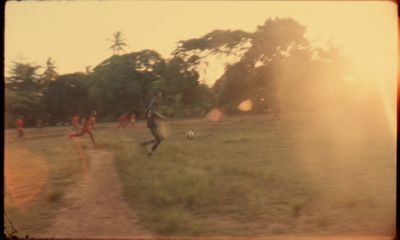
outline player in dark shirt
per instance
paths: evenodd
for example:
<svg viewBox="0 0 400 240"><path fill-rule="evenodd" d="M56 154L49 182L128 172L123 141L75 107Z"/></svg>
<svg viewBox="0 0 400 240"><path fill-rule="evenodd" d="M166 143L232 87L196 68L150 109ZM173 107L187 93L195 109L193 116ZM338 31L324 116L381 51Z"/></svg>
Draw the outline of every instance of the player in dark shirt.
<svg viewBox="0 0 400 240"><path fill-rule="evenodd" d="M150 144L153 144L149 153L149 155L153 155L152 154L157 148L163 139L163 138L160 127L159 120L168 120L158 112L157 112L159 105L159 101L161 97L161 94L157 94L159 95L153 99L149 105L145 112L145 117L147 121L147 126L154 137L154 139L149 141L143 142L142 143L143 146L146 146Z"/></svg>

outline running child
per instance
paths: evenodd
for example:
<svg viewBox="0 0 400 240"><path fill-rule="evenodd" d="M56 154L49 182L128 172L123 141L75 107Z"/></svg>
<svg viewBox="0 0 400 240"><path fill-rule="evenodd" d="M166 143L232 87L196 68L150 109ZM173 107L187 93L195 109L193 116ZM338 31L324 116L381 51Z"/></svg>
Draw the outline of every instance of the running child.
<svg viewBox="0 0 400 240"><path fill-rule="evenodd" d="M127 113L123 113L123 115L122 113L118 119L119 123L120 124L116 127L119 128L125 128L127 125L129 121L128 115Z"/></svg>
<svg viewBox="0 0 400 240"><path fill-rule="evenodd" d="M89 115L84 119L84 123L80 132L78 133L74 133L69 135L70 138L75 137L79 137L87 133L90 137L93 144L96 146L96 141L95 143L94 137L92 132L92 128L94 123L94 117L93 119L91 115Z"/></svg>
<svg viewBox="0 0 400 240"><path fill-rule="evenodd" d="M22 117L23 116L19 116L16 120L15 124L16 124L17 131L18 135L17 137L19 138L23 138L24 136L24 129L23 131L24 125L24 121Z"/></svg>

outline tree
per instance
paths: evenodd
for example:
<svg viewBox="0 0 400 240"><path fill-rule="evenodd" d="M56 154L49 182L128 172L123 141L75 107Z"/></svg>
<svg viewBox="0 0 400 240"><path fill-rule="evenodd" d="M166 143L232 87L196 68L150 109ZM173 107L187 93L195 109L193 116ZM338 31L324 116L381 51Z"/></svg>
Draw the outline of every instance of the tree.
<svg viewBox="0 0 400 240"><path fill-rule="evenodd" d="M199 75L196 69L193 68L193 60L194 56L190 59L186 61L180 57L176 56L171 59L169 59L163 67L160 73L160 78L153 83L152 91L160 91L163 95L163 100L161 106L163 108L164 113L170 116L179 116L186 115L194 116L200 114L213 105L213 95L210 89L206 85L199 83Z"/></svg>
<svg viewBox="0 0 400 240"><path fill-rule="evenodd" d="M305 28L291 19L268 19L263 25L259 26L257 30L251 36L251 46L244 54L240 61L228 67L224 75L216 82L215 89L219 95L219 104L232 106L233 110L241 102L245 100L252 100L253 106L253 110L260 111L266 108L273 107L271 103L277 101L276 97L278 90L279 82L281 81L282 59L286 57L292 48L299 46L306 48L308 43L304 37L305 32Z"/></svg>
<svg viewBox="0 0 400 240"><path fill-rule="evenodd" d="M239 103L245 100L251 100L253 104L253 111L260 111L277 107L283 104L286 108L295 109L315 108L320 101L335 97L339 89L343 89L342 80L346 72L347 60L341 56L335 47L328 50L312 49L305 37L305 27L288 18L277 19L269 19L251 35L251 46L242 57L240 61L228 67L224 74L216 83L214 88L218 95L219 104L232 107L232 110L236 110Z"/></svg>
<svg viewBox="0 0 400 240"><path fill-rule="evenodd" d="M202 105L208 95L204 87L198 81L198 73L194 70L190 68L190 64L179 57L175 57L167 61L162 58L160 54L152 50L143 50L143 51L120 55L115 55L104 61L94 68L93 73L90 74L88 83L89 93L89 100L94 107L103 113L103 116L110 120L115 119L116 116L123 112L143 111L151 100L153 94L157 92L161 92L163 96L162 104L163 112L167 115L181 115L185 111L193 108L197 105Z"/></svg>
<svg viewBox="0 0 400 240"><path fill-rule="evenodd" d="M218 97L218 104L223 105L228 108L237 109L236 106L241 102L245 100L252 100L255 111L261 111L271 107L278 102L278 93L280 90L281 73L283 68L281 62L284 57L287 57L291 49L300 48L308 48L308 41L304 37L305 31L305 27L290 18L278 19L269 19L253 33L250 33L239 30L234 31L226 30L216 30L209 33L200 38L180 41L178 46L174 53L176 56L180 56L194 69L210 54L216 54L225 59L229 59L234 56L238 57L239 61L227 64L225 72L215 83L214 88Z"/></svg>
<svg viewBox="0 0 400 240"><path fill-rule="evenodd" d="M226 66L236 63L243 55L243 53L247 51L252 34L241 30L215 30L201 37L178 42L177 49L173 52L173 56L183 58L186 62L189 69L195 70L200 73L199 80L203 83L211 83L220 77Z"/></svg>
<svg viewBox="0 0 400 240"><path fill-rule="evenodd" d="M50 115L48 120L52 123L68 120L67 119L75 113L81 114L86 114L88 111L93 110L88 101L88 88L86 84L87 79L85 74L81 73L74 73L70 74L61 75L54 81L50 83L48 88L44 93L42 100L44 106L46 111Z"/></svg>
<svg viewBox="0 0 400 240"><path fill-rule="evenodd" d="M113 34L113 39L110 39L108 40L113 42L109 49L112 49L113 53L113 55L119 55L120 53L125 51L124 47L129 46L125 43L126 39L123 38L121 30Z"/></svg>
<svg viewBox="0 0 400 240"><path fill-rule="evenodd" d="M201 37L178 42L178 48L172 53L176 56L180 56L182 57L192 51L202 51L209 50L213 53L217 52L221 52L227 54L234 54L235 47L242 44L251 38L252 34L244 31L238 30L233 31L229 30L215 30Z"/></svg>
<svg viewBox="0 0 400 240"><path fill-rule="evenodd" d="M45 89L49 84L49 83L53 81L57 78L58 74L55 70L56 68L54 62L51 58L48 58L46 64L46 68L40 78L40 83Z"/></svg>
<svg viewBox="0 0 400 240"><path fill-rule="evenodd" d="M154 51L150 50L143 50L143 51L120 55L115 55L107 59L94 68L93 72L90 76L89 93L89 99L96 108L112 119L121 112L129 112L138 109L143 109L150 100L150 94L152 91L153 82L160 78L162 69L165 62L161 55Z"/></svg>
<svg viewBox="0 0 400 240"><path fill-rule="evenodd" d="M41 67L35 64L14 62L10 72L10 76L5 79L5 114L6 126L12 127L16 116L23 116L27 126L31 126L35 123L37 118L40 118L43 114L43 109L40 101L42 94L39 75L37 74L37 70Z"/></svg>
<svg viewBox="0 0 400 240"><path fill-rule="evenodd" d="M39 93L40 87L40 78L37 72L37 70L41 68L41 66L35 64L25 63L13 62L13 65L10 71L10 76L6 80L6 87L12 90L23 92L35 92Z"/></svg>

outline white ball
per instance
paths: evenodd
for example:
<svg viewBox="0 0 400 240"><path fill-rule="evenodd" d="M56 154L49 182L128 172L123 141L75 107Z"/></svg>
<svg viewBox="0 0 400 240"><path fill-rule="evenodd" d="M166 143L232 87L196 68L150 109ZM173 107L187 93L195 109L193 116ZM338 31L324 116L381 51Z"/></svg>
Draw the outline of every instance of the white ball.
<svg viewBox="0 0 400 240"><path fill-rule="evenodd" d="M191 131L187 131L186 133L186 137L188 140L192 140L193 139L195 135L193 131L189 130Z"/></svg>

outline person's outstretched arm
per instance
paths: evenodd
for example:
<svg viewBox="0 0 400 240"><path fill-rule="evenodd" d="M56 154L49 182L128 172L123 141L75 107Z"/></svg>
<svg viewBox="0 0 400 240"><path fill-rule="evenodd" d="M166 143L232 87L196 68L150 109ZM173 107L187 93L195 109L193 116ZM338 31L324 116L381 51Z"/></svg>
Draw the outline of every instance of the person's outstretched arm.
<svg viewBox="0 0 400 240"><path fill-rule="evenodd" d="M167 118L158 112L156 111L152 112L159 118L163 120L169 120Z"/></svg>

